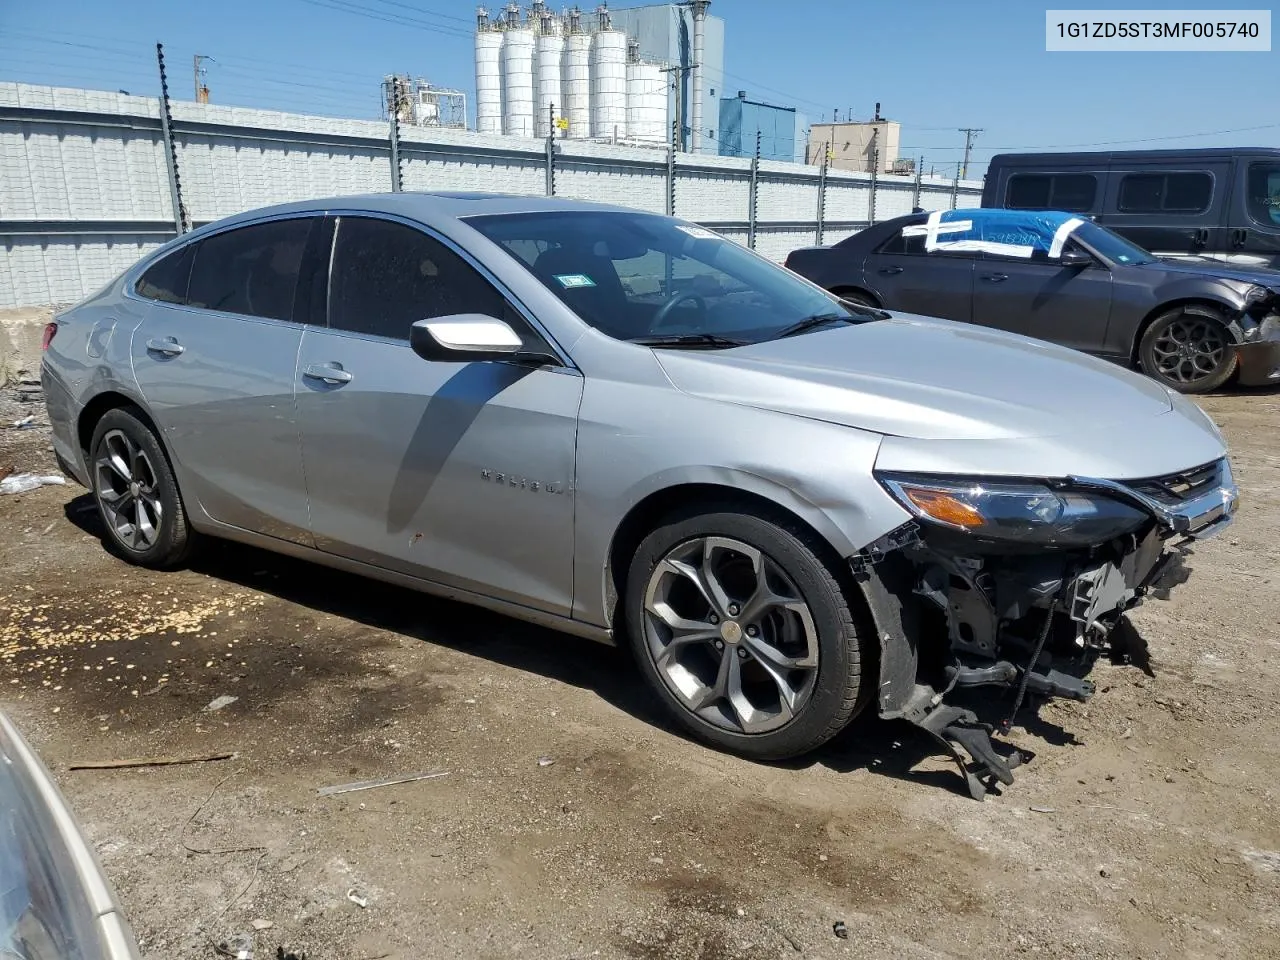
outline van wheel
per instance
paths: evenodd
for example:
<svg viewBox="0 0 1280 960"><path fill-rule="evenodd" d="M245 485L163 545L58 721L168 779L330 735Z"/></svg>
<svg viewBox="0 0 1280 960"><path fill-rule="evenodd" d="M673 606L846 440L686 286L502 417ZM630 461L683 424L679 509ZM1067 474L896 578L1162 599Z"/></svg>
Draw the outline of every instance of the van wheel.
<svg viewBox="0 0 1280 960"><path fill-rule="evenodd" d="M1214 315L1180 306L1162 314L1152 322L1142 337L1139 348L1140 365L1145 373L1168 387L1183 393L1202 393L1220 388L1236 373L1239 362L1237 352L1223 323Z"/></svg>
<svg viewBox="0 0 1280 960"><path fill-rule="evenodd" d="M714 746L757 760L778 760L805 754L837 734L863 706L863 632L856 626L850 604L812 535L787 521L767 519L727 504L683 510L668 516L640 544L628 571L624 608L628 636L641 671L672 717L693 735Z"/></svg>
<svg viewBox="0 0 1280 960"><path fill-rule="evenodd" d="M189 528L176 480L164 451L151 428L128 409L118 408L107 411L95 426L90 447L91 483L100 516L111 545L130 563L156 569L172 568L183 564L193 546L194 534Z"/></svg>

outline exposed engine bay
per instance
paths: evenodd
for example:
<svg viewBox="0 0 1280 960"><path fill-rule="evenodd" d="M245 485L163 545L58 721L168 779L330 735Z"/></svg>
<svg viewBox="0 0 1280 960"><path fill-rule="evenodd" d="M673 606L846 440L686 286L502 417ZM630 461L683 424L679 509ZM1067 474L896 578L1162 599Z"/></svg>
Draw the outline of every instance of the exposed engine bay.
<svg viewBox="0 0 1280 960"><path fill-rule="evenodd" d="M904 718L928 732L956 761L972 796L980 800L999 783L1012 784L1014 769L1032 756L992 737L1007 733L1027 698L1089 700L1095 687L1086 677L1098 657L1112 654L1114 637L1124 613L1148 597L1163 599L1190 575L1186 561L1195 540L1217 535L1230 523L1237 495L1225 460L1173 476L1123 484L1072 477L1071 489L1101 492L1121 510L1142 511L1139 526L1094 542L1069 542L1087 536L1087 522L1041 546L989 536L956 527L964 519L953 504L927 503L920 522L909 522L864 550L852 563L880 634L879 712L883 718ZM1001 720L991 723L946 700L960 689L992 687L1013 694ZM955 493L960 487L904 481L910 498L915 491ZM1024 489L1017 490L1021 502L1039 506ZM988 494L994 485L973 485L972 492ZM952 523L933 522L949 510ZM979 501L960 496L961 505Z"/></svg>

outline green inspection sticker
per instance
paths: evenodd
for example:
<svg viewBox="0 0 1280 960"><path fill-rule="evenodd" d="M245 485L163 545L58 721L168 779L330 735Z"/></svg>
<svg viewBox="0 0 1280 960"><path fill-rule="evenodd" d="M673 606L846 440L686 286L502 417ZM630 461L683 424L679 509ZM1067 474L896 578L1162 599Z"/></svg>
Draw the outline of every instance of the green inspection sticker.
<svg viewBox="0 0 1280 960"><path fill-rule="evenodd" d="M595 287L594 281L588 276L581 274L568 274L564 275L556 275L555 278L563 287L567 289L589 287Z"/></svg>

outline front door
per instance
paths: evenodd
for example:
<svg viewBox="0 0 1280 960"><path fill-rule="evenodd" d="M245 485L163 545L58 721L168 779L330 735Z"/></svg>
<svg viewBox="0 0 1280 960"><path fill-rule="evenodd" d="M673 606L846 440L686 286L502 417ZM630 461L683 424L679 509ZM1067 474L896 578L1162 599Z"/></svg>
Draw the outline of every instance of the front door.
<svg viewBox="0 0 1280 960"><path fill-rule="evenodd" d="M318 549L397 571L564 615L571 611L576 434L583 379L576 370L552 365L536 367L501 361L465 363L427 362L408 347L410 325L420 319L473 312L507 319L529 341L537 336L499 291L460 255L419 228L389 219L343 216L336 223L326 327L308 326L302 340L298 366L297 403L313 531Z"/></svg>
<svg viewBox="0 0 1280 960"><path fill-rule="evenodd" d="M973 322L986 326L1007 329L1083 351L1098 353L1104 351L1112 290L1112 277L1109 269L1098 261L1090 266L1063 266L1037 249L1032 259L1004 257L988 253L978 262L975 281Z"/></svg>
<svg viewBox="0 0 1280 960"><path fill-rule="evenodd" d="M136 381L173 457L188 511L200 511L218 522L300 543L311 543L293 399L296 363L303 328L291 319L300 262L309 231L319 220L305 217L270 221L218 233L181 249L150 268L137 285L139 294L154 300L132 337L131 353ZM182 274L159 281L159 274L170 267ZM147 279L156 270L156 283Z"/></svg>

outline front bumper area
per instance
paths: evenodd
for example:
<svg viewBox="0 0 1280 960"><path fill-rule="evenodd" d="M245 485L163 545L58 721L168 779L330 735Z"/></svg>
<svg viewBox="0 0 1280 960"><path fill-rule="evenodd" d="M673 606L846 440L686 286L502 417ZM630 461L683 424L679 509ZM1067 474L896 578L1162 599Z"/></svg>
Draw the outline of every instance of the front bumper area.
<svg viewBox="0 0 1280 960"><path fill-rule="evenodd" d="M1280 304L1273 308L1264 307L1265 316L1243 317L1240 323L1243 328L1243 339L1237 347L1239 361L1238 382L1241 386L1267 386L1280 385ZM1265 312L1272 309L1277 312Z"/></svg>
<svg viewBox="0 0 1280 960"><path fill-rule="evenodd" d="M1218 535L1231 523L1239 497L1226 459L1168 476L1127 482L1072 477L1062 485L1104 493L1147 511L1151 521L1135 532L1081 550L1019 549L911 522L856 556L852 565L880 637L878 706L881 717L905 719L925 730L955 759L972 797L980 800L999 783L1012 784L1014 769L1030 757L991 737L1008 731L1024 697L1089 700L1095 688L1085 677L1098 657L1108 652L1122 615L1149 595L1161 599L1190 575L1186 562L1195 541ZM1013 692L1012 704L986 703L1002 720L981 719L974 711L946 702L957 691L978 686Z"/></svg>

